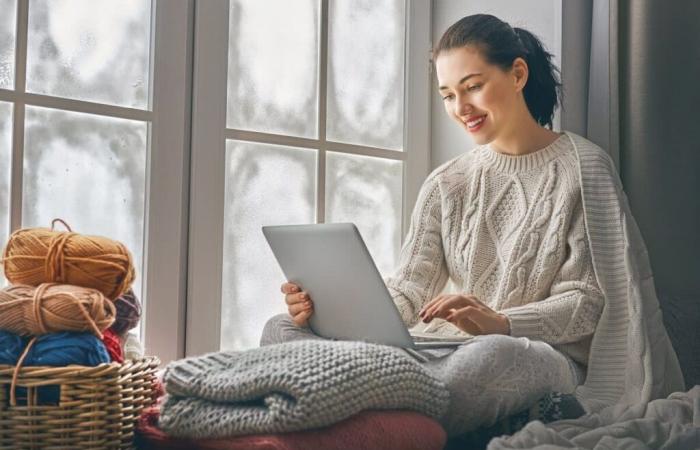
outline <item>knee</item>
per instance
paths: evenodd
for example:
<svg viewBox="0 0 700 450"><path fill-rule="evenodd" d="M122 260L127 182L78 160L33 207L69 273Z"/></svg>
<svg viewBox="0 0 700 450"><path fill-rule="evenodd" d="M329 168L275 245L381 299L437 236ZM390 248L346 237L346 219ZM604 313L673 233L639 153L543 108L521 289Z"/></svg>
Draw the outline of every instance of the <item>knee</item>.
<svg viewBox="0 0 700 450"><path fill-rule="evenodd" d="M509 336L495 334L478 336L459 348L456 352L458 355L454 360L465 366L464 370L470 372L478 379L487 380L520 363L526 352L529 341L525 339L516 338Z"/></svg>
<svg viewBox="0 0 700 450"><path fill-rule="evenodd" d="M260 346L270 345L284 342L285 332L290 327L296 327L289 315L285 313L273 316L269 319L268 319L263 328L262 335L260 341Z"/></svg>

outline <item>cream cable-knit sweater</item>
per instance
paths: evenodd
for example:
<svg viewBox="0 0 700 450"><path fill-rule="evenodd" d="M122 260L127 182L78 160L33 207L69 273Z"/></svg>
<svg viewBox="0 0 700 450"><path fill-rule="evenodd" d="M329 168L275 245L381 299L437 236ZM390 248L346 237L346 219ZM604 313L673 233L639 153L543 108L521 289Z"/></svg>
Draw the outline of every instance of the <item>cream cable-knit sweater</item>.
<svg viewBox="0 0 700 450"><path fill-rule="evenodd" d="M423 305L441 292L449 277L461 292L473 294L492 308L508 315L512 336L522 336L548 342L582 364L587 364L591 338L604 304L604 298L596 281L586 235L576 154L570 139L564 134L550 145L528 155L512 156L499 153L487 145L478 147L444 164L431 173L422 186L395 274L385 280L406 324L413 327L418 321L417 313ZM450 323L439 321L435 331L441 334L463 334Z"/></svg>

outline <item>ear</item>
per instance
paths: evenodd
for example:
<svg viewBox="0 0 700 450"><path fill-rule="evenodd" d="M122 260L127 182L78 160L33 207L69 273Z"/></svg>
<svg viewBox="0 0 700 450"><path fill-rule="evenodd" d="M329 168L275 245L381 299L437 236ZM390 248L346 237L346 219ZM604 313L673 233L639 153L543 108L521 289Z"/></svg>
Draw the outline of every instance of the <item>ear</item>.
<svg viewBox="0 0 700 450"><path fill-rule="evenodd" d="M527 82L529 74L529 70L526 61L521 57L517 57L513 62L511 71L514 78L515 87L517 92L519 92L523 90Z"/></svg>

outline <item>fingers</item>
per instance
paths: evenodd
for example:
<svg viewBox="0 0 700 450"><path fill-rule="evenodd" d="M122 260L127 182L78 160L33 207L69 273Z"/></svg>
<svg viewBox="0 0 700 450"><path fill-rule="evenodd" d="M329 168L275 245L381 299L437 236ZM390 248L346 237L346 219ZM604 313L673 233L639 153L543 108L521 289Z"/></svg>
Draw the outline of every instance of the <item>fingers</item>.
<svg viewBox="0 0 700 450"><path fill-rule="evenodd" d="M285 294L290 294L300 292L301 290L299 286L293 283L289 282L286 282L282 284L281 288L281 292Z"/></svg>
<svg viewBox="0 0 700 450"><path fill-rule="evenodd" d="M468 306L480 306L482 305L474 296L456 295L440 295L428 304L423 310L420 316L426 324L436 317L444 319L452 310L462 308Z"/></svg>
<svg viewBox="0 0 700 450"><path fill-rule="evenodd" d="M313 305L309 302L310 303L304 302L300 303L296 303L288 306L288 310L290 315L294 317L303 312L313 309Z"/></svg>
<svg viewBox="0 0 700 450"><path fill-rule="evenodd" d="M294 294L287 294L285 297L285 301L287 305L291 305L299 303L307 303L305 302L311 303L311 299L306 292L301 292Z"/></svg>
<svg viewBox="0 0 700 450"><path fill-rule="evenodd" d="M313 312L312 308L311 310L304 311L292 317L293 322L298 326L302 327L307 325L309 319L313 313Z"/></svg>
<svg viewBox="0 0 700 450"><path fill-rule="evenodd" d="M473 335L479 335L484 333L484 328L481 319L484 313L478 308L471 306L467 306L467 307L451 311L444 319L452 323L462 330Z"/></svg>
<svg viewBox="0 0 700 450"><path fill-rule="evenodd" d="M441 301L441 299L446 295L438 295L438 296L434 298L424 305L419 312L419 317L424 317L425 313L432 308Z"/></svg>

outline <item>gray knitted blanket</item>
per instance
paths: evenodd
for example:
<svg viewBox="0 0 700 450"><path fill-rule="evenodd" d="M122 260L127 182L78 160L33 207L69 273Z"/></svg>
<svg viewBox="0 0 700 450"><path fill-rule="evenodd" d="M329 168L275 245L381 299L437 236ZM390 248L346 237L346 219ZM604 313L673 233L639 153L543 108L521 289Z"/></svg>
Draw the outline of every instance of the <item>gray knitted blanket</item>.
<svg viewBox="0 0 700 450"><path fill-rule="evenodd" d="M402 350L393 347L356 342L308 340L278 344L240 352L219 352L173 362L168 365L164 377L167 396L161 410L159 425L168 435L185 438L221 438L247 434L296 431L330 425L366 409L388 409L413 410L437 419L445 413L450 397L445 385L430 374Z"/></svg>

